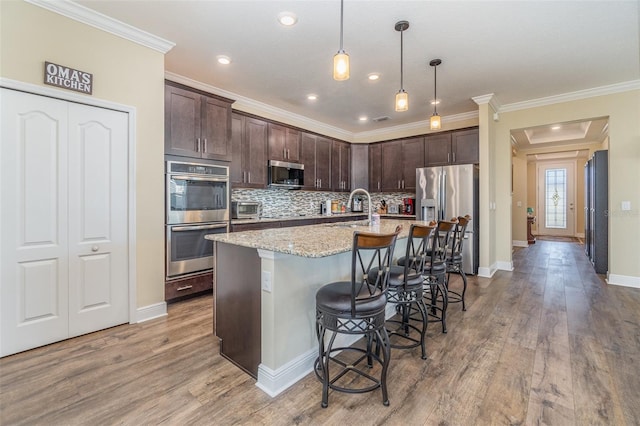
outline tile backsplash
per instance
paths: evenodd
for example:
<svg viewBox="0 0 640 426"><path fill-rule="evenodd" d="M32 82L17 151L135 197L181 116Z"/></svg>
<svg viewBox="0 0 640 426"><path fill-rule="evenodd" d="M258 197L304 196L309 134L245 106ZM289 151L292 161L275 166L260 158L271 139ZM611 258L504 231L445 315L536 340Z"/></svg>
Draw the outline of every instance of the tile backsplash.
<svg viewBox="0 0 640 426"><path fill-rule="evenodd" d="M339 192L327 192L298 190L276 189L232 189L232 201L258 201L262 202L262 217L271 217L309 215L316 215L320 213L320 205L327 200L337 200L346 204L349 197L349 193ZM398 192L396 193L386 193L382 194L378 193L371 194L372 202L374 210L380 206L380 202L384 199L388 205L397 204L401 204L403 198L412 197L416 195L412 193ZM363 197L363 208L366 213L368 208L366 197Z"/></svg>

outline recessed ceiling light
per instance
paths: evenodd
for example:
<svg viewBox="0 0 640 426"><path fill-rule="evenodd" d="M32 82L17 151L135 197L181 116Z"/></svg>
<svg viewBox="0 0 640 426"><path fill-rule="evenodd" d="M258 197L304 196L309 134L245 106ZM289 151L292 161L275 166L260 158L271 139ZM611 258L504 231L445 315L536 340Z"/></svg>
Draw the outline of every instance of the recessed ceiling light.
<svg viewBox="0 0 640 426"><path fill-rule="evenodd" d="M360 116L359 119L359 121L364 122L368 120L368 117L366 116Z"/></svg>
<svg viewBox="0 0 640 426"><path fill-rule="evenodd" d="M561 126L559 125L555 125L550 128L553 130L560 130L561 128Z"/></svg>
<svg viewBox="0 0 640 426"><path fill-rule="evenodd" d="M375 81L379 79L380 78L380 74L378 73L371 73L369 74L368 75L368 79L371 81Z"/></svg>
<svg viewBox="0 0 640 426"><path fill-rule="evenodd" d="M310 100L317 100L318 96L315 94L309 94L308 96L307 94L307 99Z"/></svg>
<svg viewBox="0 0 640 426"><path fill-rule="evenodd" d="M216 57L219 64L227 65L231 63L231 59L228 57L223 55L219 55Z"/></svg>
<svg viewBox="0 0 640 426"><path fill-rule="evenodd" d="M296 24L297 22L297 16L294 14L290 12L281 12L278 16L278 22L284 26L292 26Z"/></svg>

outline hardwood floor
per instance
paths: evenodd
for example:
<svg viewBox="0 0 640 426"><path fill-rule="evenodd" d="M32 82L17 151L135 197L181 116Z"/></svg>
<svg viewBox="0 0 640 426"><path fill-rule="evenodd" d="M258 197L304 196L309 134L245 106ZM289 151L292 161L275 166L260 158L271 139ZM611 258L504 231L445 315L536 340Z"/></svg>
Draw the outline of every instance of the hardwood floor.
<svg viewBox="0 0 640 426"><path fill-rule="evenodd" d="M169 305L169 317L135 325L121 326L0 359L0 425L124 424L128 425L151 424L333 424L482 425L525 424L573 425L596 424L609 425L640 424L640 290L606 285L593 271L579 244L541 241L527 248L515 249L513 272L498 271L492 279L470 277L466 312L462 312L459 304L449 305L448 334L442 334L438 324L430 324L427 344L428 360L421 360L419 347L412 350L393 350L389 376L390 407L383 407L379 390L369 394L354 395L330 392L328 409L320 408L321 386L312 373L274 399L264 394L250 377L218 355L218 342L212 335L212 297L204 297ZM457 276L451 285L461 284Z"/></svg>

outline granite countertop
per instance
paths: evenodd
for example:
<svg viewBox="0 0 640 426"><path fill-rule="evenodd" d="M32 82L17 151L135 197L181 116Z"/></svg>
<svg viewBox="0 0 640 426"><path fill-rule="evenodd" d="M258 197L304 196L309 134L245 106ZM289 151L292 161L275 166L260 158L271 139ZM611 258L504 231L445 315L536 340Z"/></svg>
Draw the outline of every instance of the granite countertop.
<svg viewBox="0 0 640 426"><path fill-rule="evenodd" d="M339 213L328 216L319 214L311 215L282 216L270 217L262 217L258 219L232 219L230 224L240 224L259 223L279 221L290 221L312 219L329 219L339 217L349 217L366 216L368 212L350 212L348 213ZM415 220L415 215L395 214L380 214L381 218L401 218L409 220Z"/></svg>
<svg viewBox="0 0 640 426"><path fill-rule="evenodd" d="M210 240L242 246L311 258L325 257L345 252L352 251L353 231L380 233L392 233L398 225L404 226L398 238L404 238L408 236L410 226L416 220L394 220L381 220L380 224L376 226L365 225L363 221L353 222L345 222L282 228L229 233L225 234L211 234L204 237Z"/></svg>

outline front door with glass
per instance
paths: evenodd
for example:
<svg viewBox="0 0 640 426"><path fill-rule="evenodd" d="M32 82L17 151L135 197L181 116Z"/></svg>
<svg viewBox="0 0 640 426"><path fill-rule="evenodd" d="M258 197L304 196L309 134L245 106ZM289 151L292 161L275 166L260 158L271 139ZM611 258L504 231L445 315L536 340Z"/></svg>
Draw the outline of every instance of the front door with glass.
<svg viewBox="0 0 640 426"><path fill-rule="evenodd" d="M545 235L575 237L575 162L565 162L539 163L537 169L538 180L537 193L538 207L537 212L538 234Z"/></svg>

